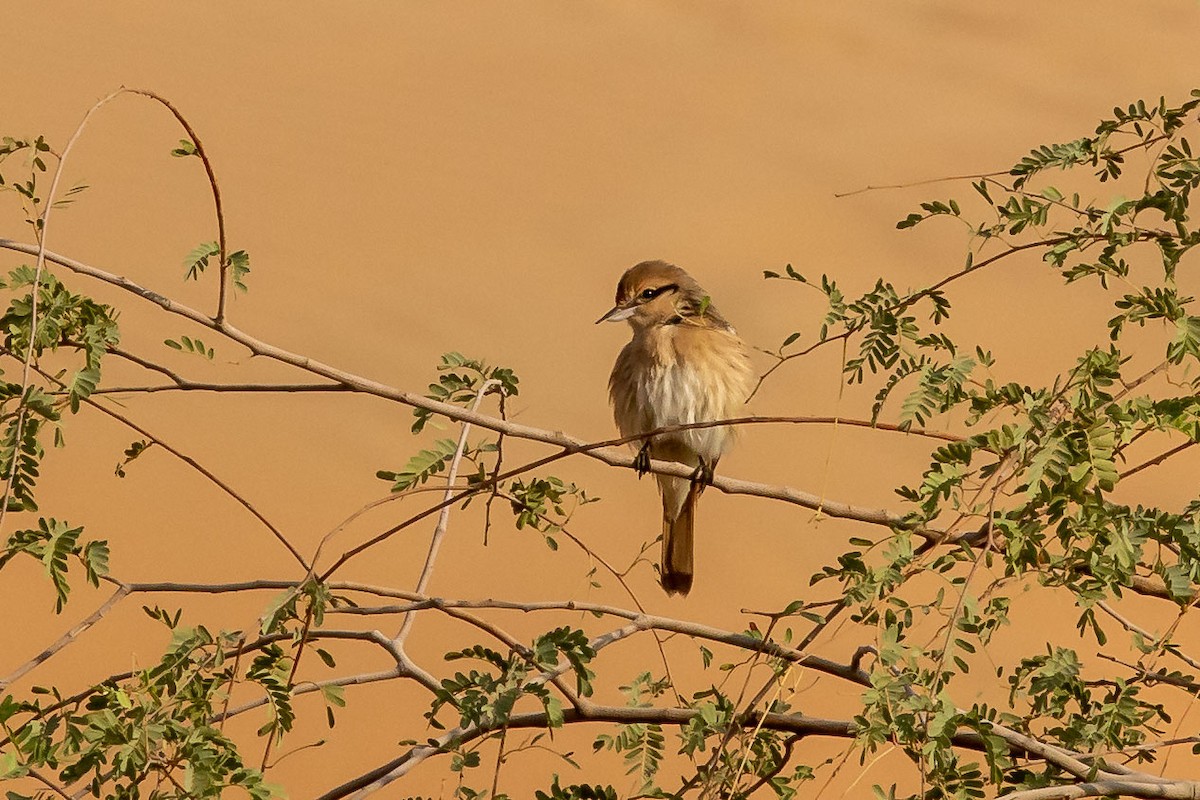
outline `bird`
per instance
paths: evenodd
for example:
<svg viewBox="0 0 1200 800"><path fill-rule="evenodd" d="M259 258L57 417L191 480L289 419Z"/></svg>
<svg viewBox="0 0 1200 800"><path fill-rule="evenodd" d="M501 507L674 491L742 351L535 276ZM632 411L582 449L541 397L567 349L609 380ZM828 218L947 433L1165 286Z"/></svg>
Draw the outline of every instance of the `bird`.
<svg viewBox="0 0 1200 800"><path fill-rule="evenodd" d="M628 269L618 282L614 307L596 322L629 322L633 336L619 353L609 378L609 393L616 425L623 437L635 436L668 426L727 419L735 416L751 391L753 373L747 347L698 282L681 267L659 260L641 262ZM659 581L668 595L687 595L693 585L695 508L699 495L710 481L719 460L732 443L733 430L726 425L660 434L633 444L641 445L634 466L640 476L648 470L650 457L677 462L696 468L691 478L656 475L662 502L662 550Z"/></svg>

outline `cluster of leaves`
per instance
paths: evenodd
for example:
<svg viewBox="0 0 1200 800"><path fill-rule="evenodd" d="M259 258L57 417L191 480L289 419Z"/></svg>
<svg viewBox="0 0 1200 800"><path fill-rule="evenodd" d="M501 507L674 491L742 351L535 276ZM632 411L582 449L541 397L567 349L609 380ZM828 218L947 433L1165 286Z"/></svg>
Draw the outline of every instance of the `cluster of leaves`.
<svg viewBox="0 0 1200 800"><path fill-rule="evenodd" d="M184 263L186 280L198 280L209 265L210 259L222 255L217 241L202 242L185 256ZM250 271L249 256L243 249L228 254L222 264L235 288L243 293L249 290L244 280Z"/></svg>
<svg viewBox="0 0 1200 800"><path fill-rule="evenodd" d="M0 778L18 778L34 770L53 769L64 783L82 782L92 796L173 800L221 797L234 786L256 800L279 796L277 788L265 782L259 770L246 765L217 720L235 676L235 653L242 644L240 637L229 634L214 635L202 627L179 627L177 616L156 608L147 612L172 628L171 642L158 665L101 684L79 696L64 698L53 689L36 689L46 700L22 701L7 696L0 700L0 720L11 748L0 759Z"/></svg>
<svg viewBox="0 0 1200 800"><path fill-rule="evenodd" d="M77 411L81 402L94 391L100 380L101 359L119 340L116 312L110 307L69 291L53 274L44 271L40 277L30 266L21 266L11 271L6 281L0 281L0 288L16 292L28 287L29 291L13 297L0 321L6 352L20 359L29 355L36 360L48 351L57 351L60 346L74 347L83 355L83 364L65 383L68 404L72 412ZM33 334L35 320L33 290L37 280L36 330Z"/></svg>
<svg viewBox="0 0 1200 800"><path fill-rule="evenodd" d="M1020 721L1023 727L1039 736L1053 739L1078 752L1121 751L1144 743L1150 733L1160 737L1164 731L1156 725L1172 721L1161 704L1148 702L1143 697L1143 686L1119 677L1098 685L1085 679L1081 662L1075 650L1047 645L1046 653L1023 659L1008 679L1011 705L1017 705L1018 698L1027 699L1032 713Z"/></svg>
<svg viewBox="0 0 1200 800"><path fill-rule="evenodd" d="M505 736L505 727L521 700L530 699L545 713L547 728L560 728L564 722L562 698L548 686L564 673L569 672L574 678L574 693L581 697L592 696L594 674L588 665L596 655L584 631L563 626L537 637L530 647L514 645L507 654L479 644L445 654L446 661L468 660L482 663L482 668L471 668L442 679L426 717L433 728L446 729L438 714L445 708L453 708L456 718L454 723L459 729L496 732L465 746L454 740L446 748L452 755L452 770L460 774L481 764L479 749L488 738ZM462 781L455 794L465 800L487 796ZM567 794L562 796L581 797L590 795Z"/></svg>
<svg viewBox="0 0 1200 800"><path fill-rule="evenodd" d="M614 733L599 734L592 745L596 752L609 751L622 755L627 773L635 778L632 796L675 797L692 788L703 787L704 792L734 800L747 800L765 786L785 800L796 797L802 785L816 776L811 765L792 762L792 749L798 737L758 724L761 716L738 708L738 700L716 684L693 694L683 705L690 713L687 723L677 728L677 752L697 764L695 775L685 777L682 789L672 792L660 783L660 771L667 754L666 735L660 723L627 723L619 725ZM674 694L670 680L643 673L622 688L630 708L651 708L667 694ZM761 709L767 714L786 715L795 710L781 697L774 698ZM790 671L789 663L770 657L764 661L777 681ZM731 675L746 664L722 663L718 669ZM763 641L763 634L753 630L746 634ZM711 665L711 653L705 653L705 668ZM790 632L785 632L781 639L790 641Z"/></svg>
<svg viewBox="0 0 1200 800"><path fill-rule="evenodd" d="M127 476L126 467L130 465L133 461L137 459L153 446L153 442L143 439L132 442L123 452L124 459L119 462L114 469L114 474L121 479Z"/></svg>
<svg viewBox="0 0 1200 800"><path fill-rule="evenodd" d="M468 358L457 352L444 353L436 369L441 373L436 383L429 384L429 391L425 396L429 399L463 407L470 406L485 384L493 383L485 393L495 393L504 398L517 396L519 380L510 368L489 365L485 362ZM413 434L421 432L433 417L433 412L422 408L414 408Z"/></svg>
<svg viewBox="0 0 1200 800"><path fill-rule="evenodd" d="M519 380L510 368L490 366L484 362L468 358L457 352L443 353L438 366L438 382L430 384L427 398L452 405L466 407L473 405L480 395L495 394L499 396L502 410L505 398L517 395ZM448 437L436 440L431 447L422 449L400 470L381 470L376 473L379 478L393 483L392 492L403 492L420 485L447 469L458 450L458 442ZM473 483L481 483L496 469L502 457L501 441L485 438L474 444L464 443L461 457L472 466L466 475ZM413 434L420 434L434 417L433 412L422 408L415 408L412 429ZM493 463L489 471L489 458Z"/></svg>
<svg viewBox="0 0 1200 800"><path fill-rule="evenodd" d="M410 459L400 471L379 470L376 474L379 479L393 482L392 492L402 492L425 483L433 477L446 471L458 449L458 444L454 439L444 438L435 441L431 447L422 449ZM486 468L483 458L486 454L498 453L499 447L498 442L485 440L475 444L465 444L462 451L462 457L472 465L472 475L481 475L486 477Z"/></svg>
<svg viewBox="0 0 1200 800"><path fill-rule="evenodd" d="M607 750L622 754L627 774L636 776L638 783L637 790L638 794L650 794L659 790L656 779L665 756L665 734L661 725L654 723L631 723L620 725L614 734L599 734L592 745L595 751ZM638 708L650 707L653 701L665 695L672 686L666 678L655 678L648 672L644 672L619 689L626 695L628 706Z"/></svg>
<svg viewBox="0 0 1200 800"><path fill-rule="evenodd" d="M191 353L199 355L209 361L213 360L215 353L214 349L198 338L193 338L185 335L180 336L178 340L170 339L164 340L164 344L169 347L178 351Z"/></svg>
<svg viewBox="0 0 1200 800"><path fill-rule="evenodd" d="M508 481L497 481L503 456L502 440L484 437L477 441L463 443L460 458L469 465L469 470L460 470L468 487L508 498L517 530L529 528L540 532L551 549L558 549L558 542L554 534L562 530L577 508L597 500L581 487L552 475L544 477L518 477ZM430 384L427 398L463 407L473 406L480 395L497 394L500 399L501 417L504 412L504 400L517 394L519 379L510 368L489 365L456 352L443 354L437 368L440 373L437 383ZM440 438L411 457L401 470L377 470L377 478L391 482L393 492L408 491L447 471L459 452L459 442L450 438ZM414 410L413 433L420 433L434 416L432 412L419 408ZM463 505L471 501L469 495Z"/></svg>
<svg viewBox="0 0 1200 800"><path fill-rule="evenodd" d="M1097 603L1118 600L1135 585L1187 608L1200 585L1200 500L1175 510L1120 503L1116 494L1123 479L1170 456L1172 442L1200 443L1200 318L1176 281L1177 268L1200 238L1188 225L1189 192L1200 183L1200 165L1186 136L1200 106L1199 90L1183 105L1137 103L1118 109L1088 137L1036 149L1012 168L1006 180L984 175L973 184L991 219L976 223L958 201L928 201L897 225L906 229L936 218L955 218L969 230L968 256L961 271L924 289L903 293L884 281L852 300L824 275L817 285L830 306L818 342L844 339L851 349L843 370L849 383L863 383L867 371L877 375L876 419L889 412L891 396L905 392L896 412L901 425L926 424L937 417L966 423L972 434L937 448L919 483L897 489L911 507L901 529L877 542L860 539L813 580L837 580L854 621L878 629L878 655L856 724L864 754L887 745L900 745L922 770L927 797L981 798L985 785L1027 788L1075 779L1052 765L1015 767L995 728L1004 724L1076 752L1129 748L1156 736L1166 717L1161 706L1144 698L1145 670L1132 666L1127 676L1099 682L1087 679L1086 670L1100 668L1060 646L1007 667L1011 710L1002 713L983 704L958 709L949 698L949 685L971 671L996 631L1008 623L1011 604L1035 574L1042 585L1061 588L1079 607L1078 628L1104 646L1111 640L1096 614ZM1035 252L1069 284L1089 277L1109 292L1115 313L1090 347L1047 386L998 379L993 354L976 345L972 355L937 328L952 312L942 288L954 280L1020 252ZM1102 184L1121 180L1130 151L1145 152L1152 163L1134 198L1090 202L1043 184L1047 170L1088 166ZM953 737L967 730L983 738L983 764L962 757ZM1168 639L1150 641L1139 632L1123 639L1124 645L1151 656L1174 648ZM1147 361L1146 336L1127 344L1131 326L1159 334L1160 354ZM943 575L941 586L916 589L914 575ZM769 277L810 283L792 268Z"/></svg>
<svg viewBox="0 0 1200 800"><path fill-rule="evenodd" d="M484 670L473 669L445 678L426 716L434 727L445 728L436 717L443 707L452 707L458 714L457 725L461 727L501 728L510 717L517 702L524 697L535 698L546 713L549 727L560 727L563 721L561 700L546 687L550 678L561 671L560 662L564 660L575 678L576 690L582 697L591 695L594 675L587 665L596 656L584 632L564 626L537 637L530 648L520 647L506 654L478 645L445 654L447 662L466 659L484 662Z"/></svg>
<svg viewBox="0 0 1200 800"><path fill-rule="evenodd" d="M59 424L63 407L74 413L99 385L102 358L119 339L115 312L109 307L69 291L55 276L45 271L40 277L29 265L12 269L0 288L14 293L0 322L4 337L3 352L16 362L27 361L36 368L44 354L64 346L77 349L83 362L74 370L60 370L50 377L50 391L33 381L26 383L0 382L0 418L5 423L0 442L0 473L6 481L5 499L10 510L37 510L35 491L44 449L41 436L47 428L53 430L56 445L64 442ZM35 315L34 291L37 298Z"/></svg>
<svg viewBox="0 0 1200 800"><path fill-rule="evenodd" d="M98 587L101 577L107 575L110 551L107 541L102 540L80 541L83 527L72 527L69 523L52 519L38 518L38 528L17 531L8 536L0 560L0 570L15 556L24 554L41 562L54 587L56 596L55 612L61 612L67 601L71 588L67 576L72 559L82 565L88 583Z"/></svg>
<svg viewBox="0 0 1200 800"><path fill-rule="evenodd" d="M518 530L528 527L541 533L548 547L556 551L559 545L554 535L565 528L576 509L583 505L595 502L599 499L590 495L582 488L573 483L567 483L555 476L515 479L506 487L515 519L515 524ZM567 507L568 498L572 503L571 508Z"/></svg>
<svg viewBox="0 0 1200 800"><path fill-rule="evenodd" d="M39 235L44 225L43 214L44 209L41 186L41 180L47 171L46 157L51 154L51 147L42 135L32 138L17 138L6 136L0 138L0 166L4 166L7 160L18 153L28 156L20 179L14 179L10 176L7 180L0 171L0 191L9 190L19 195L26 212L26 221ZM74 195L86 187L79 186L72 189L70 194ZM69 202L69 198L64 196L63 201Z"/></svg>

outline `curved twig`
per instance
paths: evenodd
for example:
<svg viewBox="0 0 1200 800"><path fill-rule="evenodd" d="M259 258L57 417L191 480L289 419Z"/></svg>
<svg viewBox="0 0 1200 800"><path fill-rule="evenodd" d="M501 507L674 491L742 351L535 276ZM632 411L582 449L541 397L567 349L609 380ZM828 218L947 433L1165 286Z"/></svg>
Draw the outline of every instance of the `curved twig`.
<svg viewBox="0 0 1200 800"><path fill-rule="evenodd" d="M312 570L306 560L279 529L272 523L252 504L231 486L190 456L174 447L129 418L103 405L88 396L81 399L85 404L118 421L154 443L192 468L216 486L224 493L244 508L265 526L269 531L307 572ZM63 387L62 382L54 376L34 366L34 368L42 377Z"/></svg>

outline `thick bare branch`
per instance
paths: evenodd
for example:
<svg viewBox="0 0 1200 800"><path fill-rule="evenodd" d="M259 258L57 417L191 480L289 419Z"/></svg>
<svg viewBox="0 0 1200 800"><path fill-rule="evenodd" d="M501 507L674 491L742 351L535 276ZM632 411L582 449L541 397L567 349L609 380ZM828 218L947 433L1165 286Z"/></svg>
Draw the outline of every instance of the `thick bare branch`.
<svg viewBox="0 0 1200 800"><path fill-rule="evenodd" d="M1165 800L1198 800L1200 796L1200 783L1184 780L1166 783L1152 783L1130 780L1111 779L1060 786L1047 787L1016 792L1006 795L1006 800L1074 800L1087 797L1119 796L1143 798L1161 798Z"/></svg>
<svg viewBox="0 0 1200 800"><path fill-rule="evenodd" d="M624 439L590 442L562 433L503 420L392 387L267 343L244 332L225 321L212 318L123 277L46 250L45 258L75 272L122 289L206 328L220 333L247 348L251 353L285 363L364 393L430 411L456 421L465 422L510 436L550 445L562 449L552 460L582 453L611 466L632 467L634 458L626 449L613 446L628 440ZM891 528L902 528L907 524L902 515L887 510L866 508L836 501L798 489L715 476L712 485L723 493L755 496L779 500L822 512L825 516L849 519ZM654 473L689 478L694 470L682 464L655 460L649 465ZM31 254L38 250L33 246L7 239L0 239L0 248ZM662 429L669 430L739 423L733 420Z"/></svg>

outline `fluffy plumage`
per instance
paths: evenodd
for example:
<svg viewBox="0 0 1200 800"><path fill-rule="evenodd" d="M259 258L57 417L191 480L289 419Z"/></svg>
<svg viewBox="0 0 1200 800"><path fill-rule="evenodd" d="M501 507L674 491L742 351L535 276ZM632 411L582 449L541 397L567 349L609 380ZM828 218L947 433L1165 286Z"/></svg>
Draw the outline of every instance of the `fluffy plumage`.
<svg viewBox="0 0 1200 800"><path fill-rule="evenodd" d="M616 424L623 436L635 435L667 426L736 417L751 388L752 374L747 349L734 330L712 304L701 286L683 270L660 260L636 264L620 278L615 307L599 321L629 321L634 335L618 356L608 383ZM660 580L668 593L687 593L693 582L694 507L703 484L682 478L656 475L663 502L663 549ZM654 458L714 469L733 438L729 427L712 427L659 435L649 442L649 454Z"/></svg>

